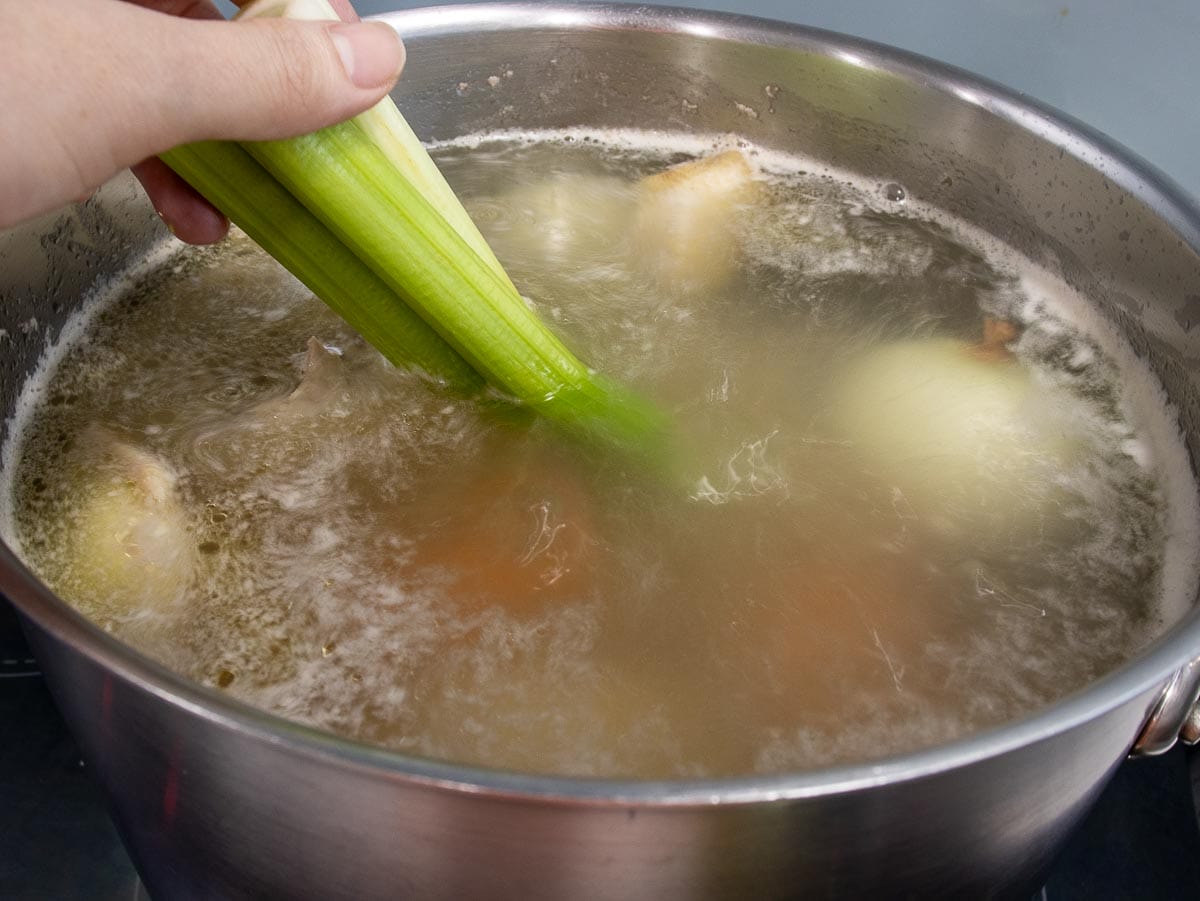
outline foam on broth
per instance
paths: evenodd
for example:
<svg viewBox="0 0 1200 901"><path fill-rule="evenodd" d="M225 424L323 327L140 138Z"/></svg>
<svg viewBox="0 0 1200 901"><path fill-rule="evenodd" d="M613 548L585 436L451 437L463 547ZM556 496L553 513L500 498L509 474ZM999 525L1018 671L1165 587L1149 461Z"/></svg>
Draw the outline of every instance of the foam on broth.
<svg viewBox="0 0 1200 901"><path fill-rule="evenodd" d="M628 219L637 203L636 177L728 145L723 139L575 131L476 136L438 146L434 154L527 299L591 365L626 381L670 411L690 449L686 489L661 484L492 403L454 397L388 364L245 239L160 260L88 307L27 386L6 458L6 536L52 587L104 627L183 674L262 708L355 738L427 756L544 773L653 777L768 772L871 759L944 741L1030 713L1113 669L1184 612L1198 554L1195 488L1171 410L1152 376L1082 297L956 221L812 162L744 147L759 171L760 195L729 218L739 266L697 290L656 279ZM985 314L1021 323L1020 372L1074 450L1026 473L1000 458L977 473L986 511L930 508L944 478L897 479L887 461L866 457L838 412L857 366L882 348L936 337L977 342ZM177 595L135 604L96 590L95 572L66 538L79 524L106 445L133 445L167 465L184 513L189 577Z"/></svg>

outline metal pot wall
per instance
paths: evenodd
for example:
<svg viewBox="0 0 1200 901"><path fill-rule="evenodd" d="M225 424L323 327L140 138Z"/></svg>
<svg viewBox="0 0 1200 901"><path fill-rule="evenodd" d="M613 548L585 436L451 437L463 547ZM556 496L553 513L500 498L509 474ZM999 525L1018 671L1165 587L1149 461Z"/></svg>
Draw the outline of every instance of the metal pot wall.
<svg viewBox="0 0 1200 901"><path fill-rule="evenodd" d="M1149 751L1172 744L1196 697L1200 615L1194 611L1128 666L1034 717L952 744L859 767L735 780L645 783L543 778L455 766L378 751L284 722L179 679L112 640L60 602L6 549L0 549L0 587L16 603L66 719L110 797L119 829L155 898L612 897L943 895L1028 897L1065 836L1140 735ZM1177 407L1192 455L1200 445L1200 329L1200 210L1147 167L1083 128L1008 92L928 61L835 35L736 17L628 7L529 4L417 10L391 17L409 44L409 63L397 97L420 134L438 139L478 129L586 125L736 133L768 147L800 151L904 188L995 234L1088 293L1154 367ZM24 376L88 291L166 238L147 204L125 178L82 206L0 238L1 401L10 414Z"/></svg>

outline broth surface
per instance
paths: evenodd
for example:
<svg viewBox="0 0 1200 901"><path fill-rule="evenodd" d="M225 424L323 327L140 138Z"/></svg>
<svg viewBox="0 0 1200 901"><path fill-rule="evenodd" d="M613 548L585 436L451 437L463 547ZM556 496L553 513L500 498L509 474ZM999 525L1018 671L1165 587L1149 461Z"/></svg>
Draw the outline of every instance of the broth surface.
<svg viewBox="0 0 1200 901"><path fill-rule="evenodd" d="M10 535L45 581L97 623L176 671L254 705L350 737L421 755L532 772L598 776L691 777L800 769L870 759L943 742L1033 712L1118 666L1164 627L1180 601L1163 578L1171 556L1191 546L1166 498L1194 496L1159 397L1130 399L1128 367L1098 330L1081 330L1068 288L989 248L910 201L893 185L866 185L743 147L756 172L751 187L721 208L690 212L672 244L673 213L647 214L644 178L697 153L694 142L661 151L654 140L575 133L448 143L434 154L524 296L585 361L655 400L678 425L683 485L640 472L631 461L581 446L500 401L454 397L419 375L393 368L247 239L180 252L93 313L85 338L64 348L34 390L41 393L10 470ZM97 559L91 536L129 532L128 558L154 553L130 589L125 558ZM1014 326L1007 342L988 339L997 322Z"/></svg>

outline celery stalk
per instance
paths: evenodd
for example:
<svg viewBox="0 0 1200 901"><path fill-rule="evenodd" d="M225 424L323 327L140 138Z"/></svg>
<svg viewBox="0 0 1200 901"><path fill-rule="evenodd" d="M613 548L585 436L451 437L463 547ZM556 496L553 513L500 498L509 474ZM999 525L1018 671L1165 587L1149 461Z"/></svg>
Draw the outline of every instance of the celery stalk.
<svg viewBox="0 0 1200 901"><path fill-rule="evenodd" d="M625 446L640 444L662 425L646 405L610 382L592 374L534 315L508 279L472 250L468 243L403 174L399 172L353 119L311 135L285 140L244 145L267 169L454 348L500 390L550 418Z"/></svg>
<svg viewBox="0 0 1200 901"><path fill-rule="evenodd" d="M498 260L440 171L393 101L387 98L357 116L355 120L371 140L453 226L478 255L506 280L507 276ZM240 20L267 17L278 17L314 21L337 20L337 14L327 0L259 0L243 7L236 17Z"/></svg>
<svg viewBox="0 0 1200 901"><path fill-rule="evenodd" d="M445 382L468 390L481 386L480 376L508 397L572 430L660 462L664 460L666 429L660 413L621 387L589 370L531 311L390 97L352 120L289 140L235 144L204 142L171 150L162 158L395 363L418 367ZM244 8L239 17L272 16L325 20L338 18L326 0L260 0Z"/></svg>
<svg viewBox="0 0 1200 901"><path fill-rule="evenodd" d="M280 141L244 143L244 147L321 222L496 388L549 418L630 448L657 450L664 423L653 409L615 384L590 372L530 310L390 98L384 98L375 108L347 122L308 135ZM262 0L243 9L242 18L267 15L312 19L337 19L327 0Z"/></svg>
<svg viewBox="0 0 1200 901"><path fill-rule="evenodd" d="M161 158L344 319L394 365L421 370L435 379L463 391L474 391L483 386L479 374L389 288L238 144L223 142L200 142L169 150Z"/></svg>

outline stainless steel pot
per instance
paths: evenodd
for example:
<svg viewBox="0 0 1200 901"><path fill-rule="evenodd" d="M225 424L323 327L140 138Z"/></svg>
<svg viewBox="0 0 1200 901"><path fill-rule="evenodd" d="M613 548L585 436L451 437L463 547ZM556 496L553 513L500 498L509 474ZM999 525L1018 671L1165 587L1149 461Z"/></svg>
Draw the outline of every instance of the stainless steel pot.
<svg viewBox="0 0 1200 901"><path fill-rule="evenodd" d="M1028 897L1065 837L1138 737L1149 751L1170 746L1189 714L1195 738L1200 613L1194 612L1126 667L1034 717L952 744L867 765L779 776L715 781L639 783L546 778L460 767L374 750L279 720L177 678L80 619L2 548L0 587L17 604L57 700L110 798L119 829L155 898L595 897L946 895ZM1144 165L1085 128L993 85L917 57L830 34L737 17L629 7L528 4L415 10L390 17L409 43L409 65L397 96L419 133L434 139L485 128L590 125L739 133L765 146L801 151L905 189L984 228L1088 292L1150 362L1177 405L1192 454L1200 447L1200 274L1200 209ZM0 246L3 403L10 413L23 378L87 292L165 236L129 180L118 180L85 206L3 236Z"/></svg>

